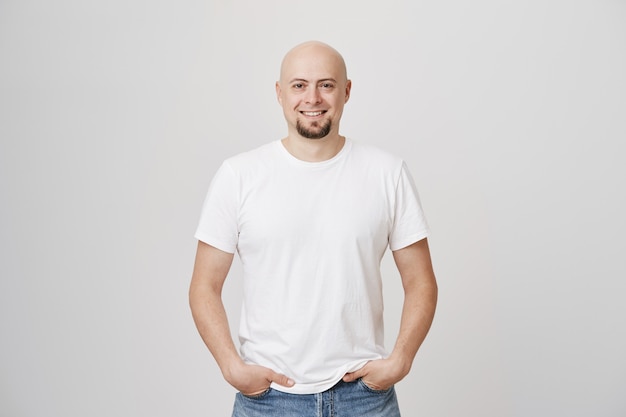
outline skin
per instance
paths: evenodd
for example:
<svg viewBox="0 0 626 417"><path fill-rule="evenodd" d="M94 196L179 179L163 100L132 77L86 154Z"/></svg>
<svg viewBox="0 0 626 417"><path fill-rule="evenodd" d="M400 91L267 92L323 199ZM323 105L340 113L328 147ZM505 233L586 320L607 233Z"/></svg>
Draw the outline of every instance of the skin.
<svg viewBox="0 0 626 417"><path fill-rule="evenodd" d="M283 60L280 79L276 84L277 97L287 121L288 136L281 140L286 149L298 159L314 162L330 159L340 151L346 139L339 134L339 124L344 106L350 97L351 84L346 75L346 67L340 54L329 46L318 42L308 42L292 49ZM256 395L265 391L272 382L289 387L294 385L294 381L287 376L265 367L246 364L240 357L231 336L230 329L221 296L223 285L233 260L233 255L199 241L189 293L189 297L192 314L200 335L214 357L226 381L245 395ZM394 260L400 274L404 291L404 300L399 333L393 350L388 358L370 361L362 368L343 377L343 381L350 382L360 378L373 389L386 389L401 380L409 373L415 356L428 332L434 316L437 298L437 285L432 266L427 239L423 239L409 246L393 252ZM329 122L331 127L328 133L322 137L312 138L304 136L298 131L298 124L315 135Z"/></svg>

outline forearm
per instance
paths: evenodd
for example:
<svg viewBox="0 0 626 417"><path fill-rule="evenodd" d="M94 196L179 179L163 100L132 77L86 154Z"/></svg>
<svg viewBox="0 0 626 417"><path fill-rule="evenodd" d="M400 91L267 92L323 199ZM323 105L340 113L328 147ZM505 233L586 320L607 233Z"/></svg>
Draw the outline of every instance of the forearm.
<svg viewBox="0 0 626 417"><path fill-rule="evenodd" d="M243 363L238 353L231 336L230 327L220 294L216 294L210 291L203 291L196 289L192 286L190 292L190 305L194 321L201 337L213 356L226 380L229 380L233 367Z"/></svg>
<svg viewBox="0 0 626 417"><path fill-rule="evenodd" d="M394 348L390 357L399 369L400 374L406 375L410 369L415 356L426 336L432 323L436 307L438 292L437 284L431 261L430 252L427 239L424 239L394 253L394 259L400 273L405 296L399 333Z"/></svg>
<svg viewBox="0 0 626 417"><path fill-rule="evenodd" d="M405 286L405 296L402 313L400 327L396 342L389 358L399 363L400 372L405 375L409 372L413 361L431 326L434 316L437 300L437 285L433 275L432 279L424 280L425 282L414 282L409 286Z"/></svg>
<svg viewBox="0 0 626 417"><path fill-rule="evenodd" d="M227 317L221 297L222 289L233 259L233 254L221 251L202 242L199 242L192 278L189 290L189 301L194 321L199 332L204 342L212 354L225 377L228 380L232 368L242 362L233 342Z"/></svg>

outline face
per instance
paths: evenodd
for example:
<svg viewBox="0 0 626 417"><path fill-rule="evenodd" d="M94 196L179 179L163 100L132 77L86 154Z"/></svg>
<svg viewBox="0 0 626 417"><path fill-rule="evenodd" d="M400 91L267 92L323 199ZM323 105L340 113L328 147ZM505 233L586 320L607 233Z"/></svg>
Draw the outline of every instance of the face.
<svg viewBox="0 0 626 417"><path fill-rule="evenodd" d="M276 83L277 96L287 122L290 135L295 134L307 139L321 139L331 135L338 135L339 122L342 114L344 105L349 98L351 83L346 76L345 65L340 55L330 47L322 44L313 43L300 46L289 52L282 63L280 81Z"/></svg>

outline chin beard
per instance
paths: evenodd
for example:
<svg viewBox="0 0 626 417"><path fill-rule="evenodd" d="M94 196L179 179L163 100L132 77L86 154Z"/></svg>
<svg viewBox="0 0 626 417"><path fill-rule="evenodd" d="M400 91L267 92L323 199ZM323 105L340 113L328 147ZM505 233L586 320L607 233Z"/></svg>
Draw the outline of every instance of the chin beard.
<svg viewBox="0 0 626 417"><path fill-rule="evenodd" d="M300 120L297 120L296 125L297 132L303 137L309 139L320 139L326 137L330 132L332 125L330 120L327 120L324 124L320 126L316 121L311 128L308 128L301 123Z"/></svg>

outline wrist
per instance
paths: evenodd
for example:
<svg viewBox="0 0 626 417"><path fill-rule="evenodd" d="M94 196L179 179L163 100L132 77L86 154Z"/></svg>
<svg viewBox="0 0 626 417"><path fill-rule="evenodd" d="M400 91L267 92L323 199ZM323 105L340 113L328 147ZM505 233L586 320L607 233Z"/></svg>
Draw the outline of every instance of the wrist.
<svg viewBox="0 0 626 417"><path fill-rule="evenodd" d="M220 366L220 369L225 380L230 383L236 379L236 376L241 374L241 368L246 365L241 358L237 356L238 357L234 357L227 362Z"/></svg>
<svg viewBox="0 0 626 417"><path fill-rule="evenodd" d="M407 355L403 355L399 353L394 351L388 358L392 370L393 368L394 373L398 375L400 379L404 378L410 371L412 364L412 359Z"/></svg>

